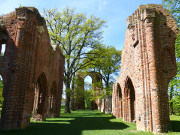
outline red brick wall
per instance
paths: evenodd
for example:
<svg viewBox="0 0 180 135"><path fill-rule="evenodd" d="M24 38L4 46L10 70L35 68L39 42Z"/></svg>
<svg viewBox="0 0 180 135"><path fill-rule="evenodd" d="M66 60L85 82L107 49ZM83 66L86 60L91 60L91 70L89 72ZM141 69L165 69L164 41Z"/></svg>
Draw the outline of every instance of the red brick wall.
<svg viewBox="0 0 180 135"><path fill-rule="evenodd" d="M43 74L47 82L43 90L46 93L44 99L45 99L43 109L43 117L45 118L49 112L49 98L51 94L51 87L54 81L57 86L56 96L54 97L56 101L56 106L57 108L53 115L55 116L59 116L60 110L61 99L63 83L64 58L59 48L57 47L53 50L50 44L50 40L46 26L44 18L41 17L37 9L33 8L24 8L19 8L15 11L9 14L0 17L0 21L2 25L0 26L0 40L4 38L3 34L1 32L7 32L8 36L8 40L6 40L7 45L7 49L4 56L0 58L0 73L3 77L3 80L5 85L3 89L4 102L3 105L1 119L1 127L5 129L14 129L26 127L29 124L31 115L33 108L35 88L38 78Z"/></svg>
<svg viewBox="0 0 180 135"><path fill-rule="evenodd" d="M114 85L112 103L113 101L113 114L117 117L121 117L118 115L122 107L123 111L123 118L125 121L136 122L137 129L140 130L152 131L156 133L167 131L170 127L169 118L168 95L167 93L169 81L176 75L176 70L175 49L174 47L176 36L177 38L178 30L177 24L170 12L165 9L160 5L147 5L145 6L140 6L127 20L127 29L125 38L125 42L122 54L122 63L120 76L117 81ZM133 106L132 97L127 98L126 94L129 88L132 90L132 88L127 86L127 78L131 79L135 92L135 102L134 106L135 112L135 121L132 120L132 110ZM122 92L123 102L123 106L121 106L119 100L117 92L117 85L119 84Z"/></svg>
<svg viewBox="0 0 180 135"><path fill-rule="evenodd" d="M100 110L101 108L101 99L97 98L98 95L102 94L102 77L100 73L96 72L80 72L76 73L76 78L77 80L75 86L75 101L74 103L75 109L85 109L84 92L84 80L86 76L91 76L92 80L92 94L94 95L92 95L95 99L95 101L92 101L91 105L91 109L94 110L98 110L96 109Z"/></svg>

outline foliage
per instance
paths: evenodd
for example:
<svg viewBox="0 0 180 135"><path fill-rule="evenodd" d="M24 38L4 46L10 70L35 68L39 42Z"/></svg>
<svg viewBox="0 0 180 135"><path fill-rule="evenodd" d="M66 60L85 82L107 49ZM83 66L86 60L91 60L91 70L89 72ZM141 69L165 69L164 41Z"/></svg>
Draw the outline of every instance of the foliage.
<svg viewBox="0 0 180 135"><path fill-rule="evenodd" d="M177 21L179 28L180 26L180 1L178 0L163 0L163 6L168 9L175 18Z"/></svg>
<svg viewBox="0 0 180 135"><path fill-rule="evenodd" d="M64 80L66 88L66 90L70 89L70 85L74 75L79 70L86 67L89 63L91 60L86 61L86 63L82 63L82 62L85 58L89 50L96 48L97 45L101 42L102 36L103 31L101 29L104 25L105 21L92 15L92 16L88 17L85 15L81 13L75 13L75 9L70 9L67 7L61 12L57 11L57 9L54 9L44 10L44 14L51 39L52 43L57 44L58 44L62 51L64 56L65 56L65 63ZM66 91L66 112L70 112L69 108L70 96L70 92Z"/></svg>
<svg viewBox="0 0 180 135"><path fill-rule="evenodd" d="M87 60L86 58L84 62L85 62L89 59L94 59L90 62L92 63L85 69L88 71L93 71L101 73L103 79L105 83L105 87L106 91L104 92L108 95L111 94L112 90L113 83L114 81L114 77L117 76L120 70L121 56L121 52L120 50L116 50L115 47L109 46L98 45L100 46L88 53L90 54L87 54ZM94 54L96 55L91 55Z"/></svg>
<svg viewBox="0 0 180 135"><path fill-rule="evenodd" d="M92 82L90 83L84 81L84 97L85 105L85 109L91 109L91 103L93 100L93 95L92 97L93 93L92 90L93 92L92 87Z"/></svg>
<svg viewBox="0 0 180 135"><path fill-rule="evenodd" d="M85 107L87 109L91 109L92 95L92 89L85 91L84 93Z"/></svg>
<svg viewBox="0 0 180 135"><path fill-rule="evenodd" d="M93 100L94 101L98 99L102 99L104 95L103 96L102 86L103 88L102 83L103 82L97 82L94 80L95 81L91 84L87 83L89 82L84 82L83 78L82 78L78 76L75 79L74 77L74 81L76 85L76 89L73 91L72 89L72 93L71 95L76 101L77 102L81 102L83 98L85 103L85 108L89 109L91 108L91 104Z"/></svg>
<svg viewBox="0 0 180 135"><path fill-rule="evenodd" d="M179 104L180 100L180 98L178 98L178 96L180 93L180 32L179 33L176 40L175 47L176 58L177 66L177 75L170 81L169 88L170 109L170 113L172 114L176 113L176 114L180 112L180 108L178 104ZM180 31L180 2L179 0L178 0L163 0L163 6L168 9L177 21L177 23Z"/></svg>
<svg viewBox="0 0 180 135"><path fill-rule="evenodd" d="M3 100L2 91L3 93L3 82L0 77L0 108L1 108Z"/></svg>
<svg viewBox="0 0 180 135"><path fill-rule="evenodd" d="M174 96L173 101L174 112L177 113L175 114L180 116L180 94L178 92L178 94Z"/></svg>

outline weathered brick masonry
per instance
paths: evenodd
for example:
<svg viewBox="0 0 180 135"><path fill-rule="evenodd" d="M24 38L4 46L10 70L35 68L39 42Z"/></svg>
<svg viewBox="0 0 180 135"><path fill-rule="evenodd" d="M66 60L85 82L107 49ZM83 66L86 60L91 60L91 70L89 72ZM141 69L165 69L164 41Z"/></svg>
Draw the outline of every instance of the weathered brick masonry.
<svg viewBox="0 0 180 135"><path fill-rule="evenodd" d="M168 101L168 93L167 95L169 81L176 75L177 66L176 68L175 49L174 45L178 33L178 29L177 24L175 20L168 10L163 9L162 5L143 5L138 8L127 20L127 31L126 31L124 48L122 54L122 63L120 76L114 86L113 91L113 108L112 113L117 117L122 117L126 121L132 122L136 122L137 128L139 130L153 131L154 133L158 133L166 131L170 128L169 110Z"/></svg>
<svg viewBox="0 0 180 135"><path fill-rule="evenodd" d="M84 80L86 76L90 76L92 79L92 93L94 98L101 94L102 92L102 77L100 73L96 72L77 72L76 75L76 81L77 79L75 86L75 98L74 103L75 109L85 109L84 92ZM93 102L92 100L91 107L92 110L98 110L96 109L100 110L101 108L101 100L96 98Z"/></svg>
<svg viewBox="0 0 180 135"><path fill-rule="evenodd" d="M63 83L64 59L60 49L58 47L50 45L50 40L46 26L45 20L40 15L36 8L28 8L22 7L24 8L17 8L16 11L6 15L0 16L0 47L2 44L6 44L6 50L4 56L0 56L0 74L3 78L4 86L3 90L3 94L4 100L2 110L1 121L0 123L2 128L7 129L16 129L26 127L30 122L30 118L33 109L33 118L37 120L44 120L48 116L59 116ZM34 104L34 110L33 107L33 102Z"/></svg>

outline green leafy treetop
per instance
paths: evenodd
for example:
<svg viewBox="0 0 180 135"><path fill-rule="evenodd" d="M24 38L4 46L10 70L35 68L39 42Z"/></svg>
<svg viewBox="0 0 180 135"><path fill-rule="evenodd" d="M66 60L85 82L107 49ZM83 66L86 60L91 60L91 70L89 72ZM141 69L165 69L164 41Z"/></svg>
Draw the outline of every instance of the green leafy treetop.
<svg viewBox="0 0 180 135"><path fill-rule="evenodd" d="M101 73L103 79L105 83L105 92L107 95L111 95L113 82L114 82L114 77L118 75L120 70L121 56L121 50L116 50L115 47L109 46L106 47L105 45L98 45L100 46L95 49L88 52L87 57L84 61L84 63L90 59L92 59L91 64L88 66L86 68L87 71L93 71Z"/></svg>
<svg viewBox="0 0 180 135"><path fill-rule="evenodd" d="M104 26L105 22L105 21L92 15L92 16L88 17L85 15L81 13L75 13L75 9L71 9L67 7L62 11L64 12L60 12L56 9L54 9L44 10L44 14L51 39L51 40L53 44L58 44L62 51L65 58L64 82L66 87L66 107L65 112L69 113L70 111L69 107L70 97L70 85L73 78L73 77L77 71L84 68L89 65L90 61L90 60L85 62L87 63L82 63L82 61L86 58L86 54L91 50L96 48L99 43L101 42L102 36L103 31L100 29Z"/></svg>

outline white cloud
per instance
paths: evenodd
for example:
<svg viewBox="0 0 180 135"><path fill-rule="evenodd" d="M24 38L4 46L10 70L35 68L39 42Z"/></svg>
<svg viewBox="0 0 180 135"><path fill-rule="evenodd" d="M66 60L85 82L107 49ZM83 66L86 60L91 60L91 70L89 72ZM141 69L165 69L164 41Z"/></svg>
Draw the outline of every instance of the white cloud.
<svg viewBox="0 0 180 135"><path fill-rule="evenodd" d="M105 7L106 9L106 7L110 2L111 1L104 0L100 0L98 1L99 5L98 4L99 11L102 11Z"/></svg>

